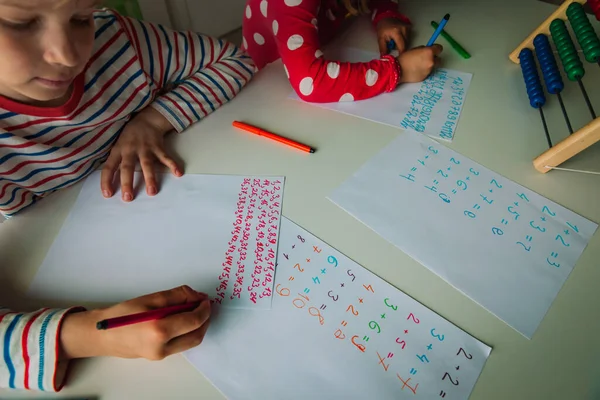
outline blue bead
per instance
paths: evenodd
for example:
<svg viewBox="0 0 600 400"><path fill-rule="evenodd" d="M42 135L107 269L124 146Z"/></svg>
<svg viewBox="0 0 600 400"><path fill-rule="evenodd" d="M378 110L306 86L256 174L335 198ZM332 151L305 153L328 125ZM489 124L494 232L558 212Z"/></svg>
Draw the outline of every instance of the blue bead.
<svg viewBox="0 0 600 400"><path fill-rule="evenodd" d="M533 56L533 52L529 48L524 48L519 55L520 63L530 103L533 108L540 108L545 104L546 100L544 93L537 70L537 67Z"/></svg>
<svg viewBox="0 0 600 400"><path fill-rule="evenodd" d="M549 93L554 94L560 93L564 88L564 84L547 36L543 34L538 34L533 41L540 66L546 84L546 88Z"/></svg>

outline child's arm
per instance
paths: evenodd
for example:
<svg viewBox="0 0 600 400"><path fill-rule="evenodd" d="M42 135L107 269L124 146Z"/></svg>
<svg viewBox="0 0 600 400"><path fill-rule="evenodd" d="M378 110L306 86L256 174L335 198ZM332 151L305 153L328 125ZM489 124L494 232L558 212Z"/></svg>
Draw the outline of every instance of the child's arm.
<svg viewBox="0 0 600 400"><path fill-rule="evenodd" d="M306 0L294 7L289 7L282 3L278 5L277 16L279 28L276 37L276 42L284 65L288 74L291 85L298 95L305 101L319 103L360 100L370 98L395 89L400 80L400 66L396 59L391 56L387 56L369 62L357 63L342 62L325 59L321 50L316 22L317 10L320 4L320 0Z"/></svg>
<svg viewBox="0 0 600 400"><path fill-rule="evenodd" d="M195 347L201 343L210 323L210 303L207 295L196 292L187 285L172 289L144 296L118 304L110 308L88 311L82 308L63 310L44 309L31 313L16 313L0 307L0 388L21 389L54 392L60 391L64 385L69 359L103 356L157 360ZM105 331L96 330L96 323L102 320L147 311L152 309L187 303L200 301L200 306L193 311L177 314L158 320Z"/></svg>
<svg viewBox="0 0 600 400"><path fill-rule="evenodd" d="M379 22L383 19L388 18L395 18L408 25L411 25L411 22L409 18L398 11L398 4L391 0L371 0L370 3L371 16L373 24L376 28Z"/></svg>
<svg viewBox="0 0 600 400"><path fill-rule="evenodd" d="M227 102L233 99L250 80L255 72L254 62L241 49L228 42L192 32L177 32L158 25L119 16L120 22L128 35L155 96L152 106L170 122L174 129L180 132L208 115Z"/></svg>

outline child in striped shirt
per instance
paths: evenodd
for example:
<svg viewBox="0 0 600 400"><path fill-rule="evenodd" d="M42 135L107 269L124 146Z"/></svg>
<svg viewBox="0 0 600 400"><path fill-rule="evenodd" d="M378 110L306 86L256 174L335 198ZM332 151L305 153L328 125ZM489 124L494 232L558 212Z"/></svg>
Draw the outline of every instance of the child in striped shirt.
<svg viewBox="0 0 600 400"><path fill-rule="evenodd" d="M251 59L233 44L190 32L175 32L164 27L126 18L110 11L96 9L100 2L92 0L0 0L0 204L0 218L12 216L54 191L76 183L103 164L101 190L105 197L114 196L113 177L118 171L123 201L133 201L133 176L135 164L140 162L148 196L158 192L154 171L154 161L162 162L177 177L183 172L163 148L163 137L169 131L181 132L232 99L253 76L255 67ZM94 323L100 317L123 315L163 306L201 300L205 297L187 287L136 299L102 311L44 309L34 313L14 313L0 307L0 387L56 391L62 387L63 359L105 355L159 359L199 344L208 325L209 308L205 301L198 309L159 321L97 334Z"/></svg>

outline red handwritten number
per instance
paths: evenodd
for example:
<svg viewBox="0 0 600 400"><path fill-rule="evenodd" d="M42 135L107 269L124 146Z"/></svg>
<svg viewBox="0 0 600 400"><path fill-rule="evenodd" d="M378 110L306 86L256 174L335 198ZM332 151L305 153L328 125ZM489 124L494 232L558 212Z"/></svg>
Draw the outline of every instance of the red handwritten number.
<svg viewBox="0 0 600 400"><path fill-rule="evenodd" d="M473 358L471 354L467 354L463 348L459 348L459 352L458 350L457 355L458 355L462 352L467 359L471 360Z"/></svg>
<svg viewBox="0 0 600 400"><path fill-rule="evenodd" d="M402 389L403 391L405 387L408 387L416 396L417 387L418 389L418 384L416 384L414 388L407 384L410 382L411 378L410 378L407 380L406 381L402 379L398 373L397 376L403 383Z"/></svg>
<svg viewBox="0 0 600 400"><path fill-rule="evenodd" d="M372 292L373 294L374 292L374 291L371 285L363 285L363 287L367 290Z"/></svg>
<svg viewBox="0 0 600 400"><path fill-rule="evenodd" d="M406 344L407 343L403 340L399 341L400 340L399 336L396 340L396 343L401 345L402 351L405 348Z"/></svg>
<svg viewBox="0 0 600 400"><path fill-rule="evenodd" d="M296 264L295 264L293 268L297 268L299 271L300 272L304 272L304 269L300 267L300 264L298 263Z"/></svg>
<svg viewBox="0 0 600 400"><path fill-rule="evenodd" d="M407 316L407 320L411 319L417 324L421 323L420 322L420 320L416 318L413 314L414 313L410 313L408 317Z"/></svg>
<svg viewBox="0 0 600 400"><path fill-rule="evenodd" d="M445 380L446 377L448 377L452 384L456 386L459 385L459 381L457 379L455 383L454 381L450 375L446 372L443 377L442 380Z"/></svg>
<svg viewBox="0 0 600 400"><path fill-rule="evenodd" d="M377 351L377 355L380 361L379 364L381 364L386 372L387 372L390 364L385 365L387 364L384 363L385 359L386 358L382 358L380 354Z"/></svg>
<svg viewBox="0 0 600 400"><path fill-rule="evenodd" d="M349 305L346 311L347 312L351 310L352 314L356 316L360 315L359 314L358 311L356 311L353 305Z"/></svg>

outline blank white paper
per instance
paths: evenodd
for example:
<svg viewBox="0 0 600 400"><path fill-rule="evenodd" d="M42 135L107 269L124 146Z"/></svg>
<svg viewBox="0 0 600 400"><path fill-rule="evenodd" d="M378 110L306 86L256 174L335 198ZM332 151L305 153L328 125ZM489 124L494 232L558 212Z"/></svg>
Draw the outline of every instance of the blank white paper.
<svg viewBox="0 0 600 400"><path fill-rule="evenodd" d="M332 193L331 200L356 218L522 334L531 338L596 230L596 224L549 200L507 179L422 135L405 131Z"/></svg>
<svg viewBox="0 0 600 400"><path fill-rule="evenodd" d="M229 400L275 399L279 400L298 399L468 399L490 353L490 348L360 266L327 244L284 217L281 223L280 241L273 308L269 310L246 311L217 309L211 318L211 325L202 345L187 352L186 356Z"/></svg>
<svg viewBox="0 0 600 400"><path fill-rule="evenodd" d="M36 297L74 301L120 302L140 295L168 289L186 284L209 295L217 302L231 307L248 308L271 308L272 293L284 183L284 177L264 177L185 174L181 179L168 174L162 175L161 192L153 198L141 192L132 203L122 202L120 192L111 199L102 198L100 187L100 171L86 179L76 201L32 283L28 294ZM136 173L136 183L142 180L141 173Z"/></svg>
<svg viewBox="0 0 600 400"><path fill-rule="evenodd" d="M373 98L352 102L324 103L309 103L315 106L355 116L380 123L425 134L433 138L451 142L454 137L458 123L472 78L472 74L442 68L437 70L421 83L402 84L392 92L382 94ZM367 62L378 58L377 54L353 48L337 48L329 50L325 56L329 59L345 62ZM301 101L296 93L292 92L289 97Z"/></svg>

